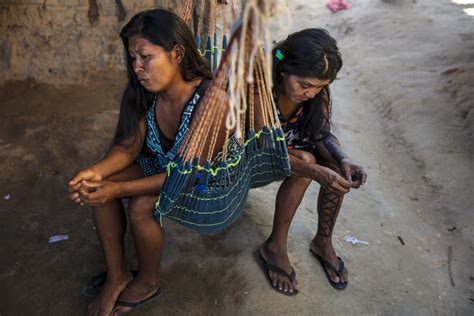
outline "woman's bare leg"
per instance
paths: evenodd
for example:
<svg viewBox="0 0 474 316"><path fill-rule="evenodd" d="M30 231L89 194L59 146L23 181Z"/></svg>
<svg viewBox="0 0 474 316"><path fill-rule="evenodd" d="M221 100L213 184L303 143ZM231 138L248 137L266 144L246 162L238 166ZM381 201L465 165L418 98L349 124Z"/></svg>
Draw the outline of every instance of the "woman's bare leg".
<svg viewBox="0 0 474 316"><path fill-rule="evenodd" d="M117 199L101 207L94 207L92 213L95 227L102 249L105 261L107 274L106 281L100 293L94 301L89 305L88 312L89 315L110 315L118 296L125 288L132 278L131 274L125 266L124 253L124 237L126 229L126 219L121 199ZM136 165L133 165L123 171L106 179L109 181L124 181L144 177L142 169Z"/></svg>
<svg viewBox="0 0 474 316"><path fill-rule="evenodd" d="M119 300L124 302L133 303L141 301L153 295L160 287L159 269L164 242L165 238L164 231L158 222L154 217L153 213L157 199L157 196L139 196L131 198L129 205L129 219L136 252L139 264L139 273L120 295ZM119 314L127 312L130 308L117 306L113 313Z"/></svg>
<svg viewBox="0 0 474 316"><path fill-rule="evenodd" d="M287 251L287 243L288 233L293 217L303 198L306 191L312 180L304 177L293 175L285 179L279 189L277 194L274 218L272 232L268 239L264 243L261 249L261 253L266 261L284 270L288 273L291 273L291 265ZM269 271L269 275L273 285L282 291L289 292L293 292L297 287L297 281L292 282L285 276L280 273ZM290 154L311 163L317 162L312 154L303 151L293 150Z"/></svg>
<svg viewBox="0 0 474 316"><path fill-rule="evenodd" d="M327 261L337 269L339 266L339 262L332 243L332 237L333 231L339 212L341 208L344 196L343 194L333 192L321 187L318 196L318 229L316 234L309 247L317 254ZM342 283L348 280L348 273L347 269L344 269L342 280L329 268L329 272L333 281L337 283ZM339 169L333 165L326 165L333 170L341 174Z"/></svg>

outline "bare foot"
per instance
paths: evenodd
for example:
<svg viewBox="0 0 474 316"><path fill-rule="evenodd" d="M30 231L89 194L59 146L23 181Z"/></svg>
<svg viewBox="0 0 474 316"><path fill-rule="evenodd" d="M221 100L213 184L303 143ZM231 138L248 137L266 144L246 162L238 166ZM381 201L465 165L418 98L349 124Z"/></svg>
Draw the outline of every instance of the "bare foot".
<svg viewBox="0 0 474 316"><path fill-rule="evenodd" d="M310 248L313 252L321 257L332 265L338 270L339 265L339 261L336 254L334 249L330 238L319 238L317 235L310 244ZM340 279L333 270L329 268L328 271L333 282L338 283L345 283L348 279L348 271L345 267Z"/></svg>
<svg viewBox="0 0 474 316"><path fill-rule="evenodd" d="M119 296L118 300L132 304L145 300L154 295L158 291L160 286L159 282L151 282L150 278L146 276L140 277L140 272L137 277L130 282L123 292ZM114 316L118 316L126 313L132 309L132 307L118 305L114 308L113 313Z"/></svg>
<svg viewBox="0 0 474 316"><path fill-rule="evenodd" d="M87 314L89 316L109 316L113 310L116 301L120 294L127 286L133 278L131 273L127 272L120 278L115 280L107 278L105 283L100 293L88 307Z"/></svg>
<svg viewBox="0 0 474 316"><path fill-rule="evenodd" d="M259 251L267 263L271 264L278 267L286 272L290 275L292 271L292 267L288 256L286 247L283 247L270 242L267 239L262 246ZM269 270L268 274L273 284L279 291L291 293L298 289L298 284L296 280L292 280L285 275L284 274Z"/></svg>

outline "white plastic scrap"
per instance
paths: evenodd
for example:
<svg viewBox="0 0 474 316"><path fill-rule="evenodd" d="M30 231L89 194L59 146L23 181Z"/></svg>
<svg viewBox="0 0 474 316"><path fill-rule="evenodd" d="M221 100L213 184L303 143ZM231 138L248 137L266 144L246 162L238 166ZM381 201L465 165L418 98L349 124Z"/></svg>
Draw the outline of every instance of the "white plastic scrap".
<svg viewBox="0 0 474 316"><path fill-rule="evenodd" d="M352 245L360 244L364 244L368 245L369 243L364 241L358 240L355 236L349 235L348 235L344 237L344 240Z"/></svg>
<svg viewBox="0 0 474 316"><path fill-rule="evenodd" d="M12 197L10 196L12 195L8 194L4 196L4 200L8 200Z"/></svg>
<svg viewBox="0 0 474 316"><path fill-rule="evenodd" d="M58 242L63 240L67 240L69 239L69 235L55 235L50 237L49 238L49 243L53 243Z"/></svg>

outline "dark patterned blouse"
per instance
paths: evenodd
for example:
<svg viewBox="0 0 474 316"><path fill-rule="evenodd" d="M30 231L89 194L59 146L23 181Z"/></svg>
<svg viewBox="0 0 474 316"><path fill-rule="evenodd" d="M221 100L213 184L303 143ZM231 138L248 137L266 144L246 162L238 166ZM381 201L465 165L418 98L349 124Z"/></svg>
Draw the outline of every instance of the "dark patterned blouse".
<svg viewBox="0 0 474 316"><path fill-rule="evenodd" d="M299 126L298 126L302 119L303 115L303 111L304 107L302 106L286 120L283 116L278 108L278 114L280 123L284 132L288 149L298 149L302 150L306 149L307 150L313 147L309 139L307 138L300 140L299 131Z"/></svg>
<svg viewBox="0 0 474 316"><path fill-rule="evenodd" d="M169 140L161 133L160 128L156 119L156 105L157 97L155 96L151 105L146 115L147 129L147 133L144 147L137 159L137 163L141 166L144 171L145 176L149 176L165 172L168 163L174 160L181 145L190 127L192 114L199 101L203 95L208 84L208 80L204 79L184 108L181 117L180 123L174 140Z"/></svg>

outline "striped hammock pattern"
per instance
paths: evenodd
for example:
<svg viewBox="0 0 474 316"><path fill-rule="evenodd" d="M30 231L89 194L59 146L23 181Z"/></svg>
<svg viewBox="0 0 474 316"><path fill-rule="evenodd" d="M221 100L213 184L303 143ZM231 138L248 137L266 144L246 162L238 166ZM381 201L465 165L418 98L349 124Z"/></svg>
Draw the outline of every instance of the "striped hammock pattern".
<svg viewBox="0 0 474 316"><path fill-rule="evenodd" d="M291 172L287 152L285 139L281 128L272 128L265 127L257 133L249 131L248 138L243 147L234 137L229 139L230 146L229 151L233 155L228 155L226 160L218 160L214 164L208 163L201 167L197 162L179 161L168 165L168 175L162 192L156 206L155 216L161 222L163 216L173 219L187 227L200 232L210 234L218 232L224 229L235 221L241 213L250 188L260 187L289 176Z"/></svg>
<svg viewBox="0 0 474 316"><path fill-rule="evenodd" d="M182 144L176 159L167 165L167 176L157 202L154 215L162 225L164 217L175 220L185 226L202 233L212 234L224 230L241 215L249 190L287 177L291 174L290 165L284 134L279 123L278 116L271 92L271 58L266 55L262 47L268 36L264 23L265 19L264 13L269 10L257 5L257 0L249 0L246 5L241 24L234 33L213 80L202 99L185 140ZM219 135L225 135L224 143L219 146L217 140ZM218 122L226 122L224 129Z"/></svg>
<svg viewBox="0 0 474 316"><path fill-rule="evenodd" d="M236 22L237 16L237 1L240 3L240 0L218 1L216 0L184 0L179 15L190 27L194 27L195 31L196 46L201 55L210 63L213 73L217 70L219 63L227 48L229 35L228 24L228 20L232 24Z"/></svg>

